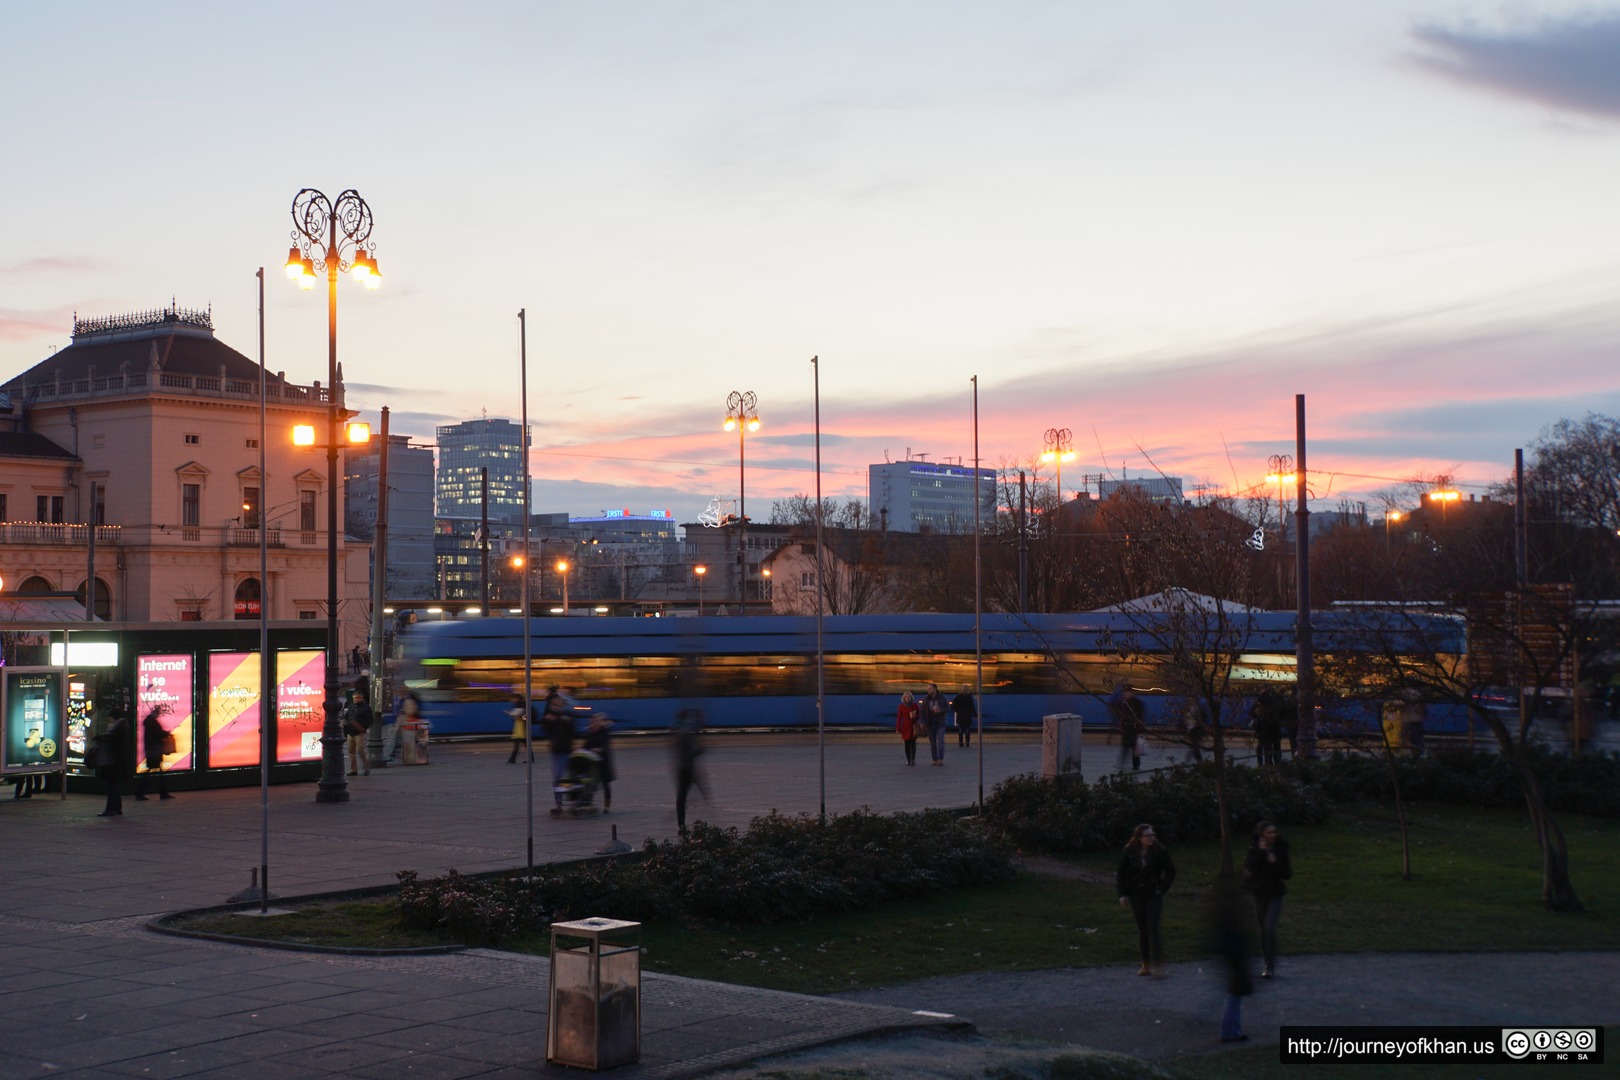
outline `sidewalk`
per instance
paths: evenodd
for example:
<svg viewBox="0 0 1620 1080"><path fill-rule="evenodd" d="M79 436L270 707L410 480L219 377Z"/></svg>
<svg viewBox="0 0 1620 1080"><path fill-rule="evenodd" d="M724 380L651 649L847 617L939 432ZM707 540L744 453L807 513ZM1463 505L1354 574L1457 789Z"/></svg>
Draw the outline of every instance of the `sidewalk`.
<svg viewBox="0 0 1620 1080"><path fill-rule="evenodd" d="M0 802L0 1080L28 1077L527 1077L562 1073L544 1065L547 962L487 949L426 958L319 955L174 938L144 929L151 916L218 904L245 887L260 858L260 792L240 789L185 793L170 802L125 800L124 817L102 820L97 796ZM893 1032L943 1033L961 1024L913 1010L958 1014L982 1028L1149 1055L1197 1052L1210 1046L1219 993L1211 975L1181 964L1164 980L1137 979L1130 969L1101 968L960 977L836 998L812 997L643 973L643 1061L611 1073L617 1077L690 1077L833 1041ZM527 845L525 768L504 763L509 743L435 746L432 766L384 770L350 780L351 803L316 805L313 784L271 789L270 886L282 896L391 884L398 870L475 872L523 865ZM1283 1022L1566 1022L1616 1020L1611 990L1620 980L1615 955L1287 958L1278 983L1264 985L1246 1008L1249 1030L1264 1040ZM905 768L897 738L862 733L828 737L825 799L829 813L970 805L978 795L978 754L950 745L945 769ZM558 820L547 813L545 758L535 761L534 851L537 862L588 855L607 842L611 824L630 845L675 833L668 743L655 738L619 741L613 815ZM703 759L713 798L690 807L693 818L737 826L768 810L814 814L821 798L815 737L721 735ZM1039 770L1039 742L1030 734L995 739L985 748L985 791L1006 775ZM1114 762L1113 748L1087 738L1087 775ZM1157 750L1143 766L1164 764Z"/></svg>
<svg viewBox="0 0 1620 1080"><path fill-rule="evenodd" d="M561 1073L544 1065L547 961L489 950L428 957L331 956L178 939L145 930L148 918L175 910L217 905L249 884L249 870L260 862L261 796L257 787L184 793L172 801L125 802L122 818L99 819L100 797L54 795L0 805L0 1080L18 1077L498 1077ZM398 870L475 872L523 865L528 844L526 769L505 763L509 743L436 746L429 767L387 769L351 779L349 804L317 805L312 784L270 790L270 887L283 897L393 883ZM643 973L643 1062L612 1074L632 1078L689 1076L828 1041L914 1028L947 1029L959 1023L898 1008L752 989ZM620 739L611 817L551 818L546 758L534 762L535 861L588 856L608 841L612 824L630 845L675 833L669 749L664 739ZM713 797L689 807L693 818L737 826L764 812L814 813L819 809L818 749L811 736L718 736L703 759ZM868 805L880 811L968 805L977 798L977 758L951 746L945 769L906 769L897 738L831 735L827 751L827 810L835 814ZM1039 744L1022 734L987 749L985 784L1039 766Z"/></svg>

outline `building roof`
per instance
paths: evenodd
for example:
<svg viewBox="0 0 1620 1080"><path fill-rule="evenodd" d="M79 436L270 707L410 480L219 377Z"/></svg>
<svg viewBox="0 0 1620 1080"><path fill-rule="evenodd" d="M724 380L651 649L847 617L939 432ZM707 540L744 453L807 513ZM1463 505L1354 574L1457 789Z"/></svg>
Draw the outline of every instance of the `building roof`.
<svg viewBox="0 0 1620 1080"><path fill-rule="evenodd" d="M190 311L172 306L166 309L120 316L82 319L75 315L72 344L0 385L0 389L28 398L30 389L157 370L172 374L258 381L260 365L214 337L210 312ZM270 373L267 380L274 385L285 382L279 373Z"/></svg>
<svg viewBox="0 0 1620 1080"><path fill-rule="evenodd" d="M0 457L52 459L67 461L77 460L74 454L41 435L30 432L0 431Z"/></svg>

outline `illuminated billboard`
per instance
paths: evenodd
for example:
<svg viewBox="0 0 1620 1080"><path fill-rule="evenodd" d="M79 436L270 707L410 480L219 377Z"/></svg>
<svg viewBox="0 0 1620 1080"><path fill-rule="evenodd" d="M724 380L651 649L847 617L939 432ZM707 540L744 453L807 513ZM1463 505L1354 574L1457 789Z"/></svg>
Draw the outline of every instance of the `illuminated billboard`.
<svg viewBox="0 0 1620 1080"><path fill-rule="evenodd" d="M4 766L7 770L37 768L59 764L62 760L64 706L63 677L60 671L22 669L4 669L5 708L4 721Z"/></svg>
<svg viewBox="0 0 1620 1080"><path fill-rule="evenodd" d="M137 657L136 721L142 722L152 709L162 706L164 710L158 721L175 738L176 752L163 755L162 768L167 771L186 770L195 768L194 745L194 662L191 654L142 654ZM137 736L137 771L146 771L144 736Z"/></svg>
<svg viewBox="0 0 1620 1080"><path fill-rule="evenodd" d="M208 733L208 763L210 768L217 768L258 765L260 761L260 664L258 652L209 653L207 729Z"/></svg>
<svg viewBox="0 0 1620 1080"><path fill-rule="evenodd" d="M323 701L325 670L325 655L323 650L286 650L276 654L277 691L276 761L283 762L319 760L322 748L320 741L324 719Z"/></svg>

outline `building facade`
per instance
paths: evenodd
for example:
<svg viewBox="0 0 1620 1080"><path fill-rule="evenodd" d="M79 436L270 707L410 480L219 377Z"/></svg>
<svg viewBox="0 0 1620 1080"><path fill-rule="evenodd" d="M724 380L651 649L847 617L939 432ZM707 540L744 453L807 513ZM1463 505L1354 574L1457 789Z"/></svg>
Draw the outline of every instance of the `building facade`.
<svg viewBox="0 0 1620 1080"><path fill-rule="evenodd" d="M509 420L485 418L437 427L438 461L435 485L435 515L440 519L480 518L484 512L482 481L484 469L488 472L488 520L522 525L524 509L523 456L530 441L518 425Z"/></svg>
<svg viewBox="0 0 1620 1080"><path fill-rule="evenodd" d="M84 593L92 581L97 613L114 620L138 622L257 619L264 603L272 620L324 620L326 613L326 467L324 449L294 447L290 430L299 423L325 428L329 387L290 384L280 372L264 374L265 471L260 470L260 366L214 337L210 313L171 308L111 318L75 319L72 344L0 386L0 558L7 591ZM365 641L368 624L367 546L339 538L340 648ZM269 577L260 580L260 531L269 546Z"/></svg>
<svg viewBox="0 0 1620 1080"><path fill-rule="evenodd" d="M869 465L869 519L881 529L904 532L971 533L975 522L975 476L978 482L979 522L986 523L994 520L996 505L996 475L993 469L910 460Z"/></svg>

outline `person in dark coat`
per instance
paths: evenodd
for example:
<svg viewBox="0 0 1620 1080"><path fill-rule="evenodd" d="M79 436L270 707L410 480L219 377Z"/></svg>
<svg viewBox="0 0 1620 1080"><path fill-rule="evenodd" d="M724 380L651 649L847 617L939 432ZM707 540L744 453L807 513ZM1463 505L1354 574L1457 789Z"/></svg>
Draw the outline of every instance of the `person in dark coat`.
<svg viewBox="0 0 1620 1080"><path fill-rule="evenodd" d="M948 703L939 690L937 684L929 683L927 693L918 701L921 720L928 736L932 766L944 766L945 738L947 724Z"/></svg>
<svg viewBox="0 0 1620 1080"><path fill-rule="evenodd" d="M1208 909L1208 953L1219 962L1217 971L1224 976L1226 996L1220 1030L1221 1042L1232 1043L1249 1041L1242 1031L1241 1014L1241 999L1253 992L1248 963L1248 931L1240 891L1230 879L1217 882Z"/></svg>
<svg viewBox="0 0 1620 1080"><path fill-rule="evenodd" d="M977 710L974 697L969 686L964 684L959 694L954 697L950 703L950 708L954 716L957 729L959 747L970 747L974 728L977 717Z"/></svg>
<svg viewBox="0 0 1620 1080"><path fill-rule="evenodd" d="M142 748L147 770L136 775L134 798L138 801L147 801L145 792L149 778L155 775L157 779L157 789L160 800L172 799L173 795L168 792L166 773L162 769L164 753L164 743L169 733L162 725L160 717L170 710L166 704L159 704L149 711L142 722Z"/></svg>
<svg viewBox="0 0 1620 1080"><path fill-rule="evenodd" d="M1262 978L1271 979L1275 974L1277 947L1277 929L1286 888L1285 883L1291 876L1291 863L1287 841L1281 838L1275 825L1267 820L1257 824L1253 841L1244 861L1244 886L1252 895L1256 917L1259 925L1264 963Z"/></svg>
<svg viewBox="0 0 1620 1080"><path fill-rule="evenodd" d="M611 782L616 778L611 737L612 721L605 713L597 713L592 716L582 743L584 748L597 754L600 760L599 770L602 793L602 806L604 814L611 809Z"/></svg>
<svg viewBox="0 0 1620 1080"><path fill-rule="evenodd" d="M540 726L547 736L552 765L552 781L555 804L552 810L552 815L562 815L562 794L559 787L573 749L575 734L571 702L563 695L559 687L553 685L548 690L544 703Z"/></svg>
<svg viewBox="0 0 1620 1080"><path fill-rule="evenodd" d="M699 709L682 709L678 715L672 729L675 737L673 745L676 770L676 809L678 829L684 834L686 827L686 804L690 788L695 784L706 799L708 794L705 782L696 765L704 750L700 738L704 724L704 714Z"/></svg>
<svg viewBox="0 0 1620 1080"><path fill-rule="evenodd" d="M1275 690L1267 689L1256 698L1250 709L1256 747L1257 762L1261 765L1280 764L1284 714L1288 704Z"/></svg>
<svg viewBox="0 0 1620 1080"><path fill-rule="evenodd" d="M121 787L124 781L134 773L135 761L135 740L128 712L121 708L111 713L108 726L96 739L98 765L98 774L107 785L107 805L99 816L122 816Z"/></svg>
<svg viewBox="0 0 1620 1080"><path fill-rule="evenodd" d="M1150 975L1161 962L1162 948L1160 933L1163 899L1175 879L1176 871L1167 848L1160 844L1151 825L1141 824L1136 827L1123 852L1116 875L1116 886L1121 906L1129 906L1137 926L1141 961L1140 975Z"/></svg>
<svg viewBox="0 0 1620 1080"><path fill-rule="evenodd" d="M1123 771L1126 758L1131 761L1133 770L1139 770L1141 762L1139 743L1146 732L1145 709L1140 699L1132 688L1121 681L1108 700L1108 706L1117 726L1121 739L1117 765L1118 771Z"/></svg>

